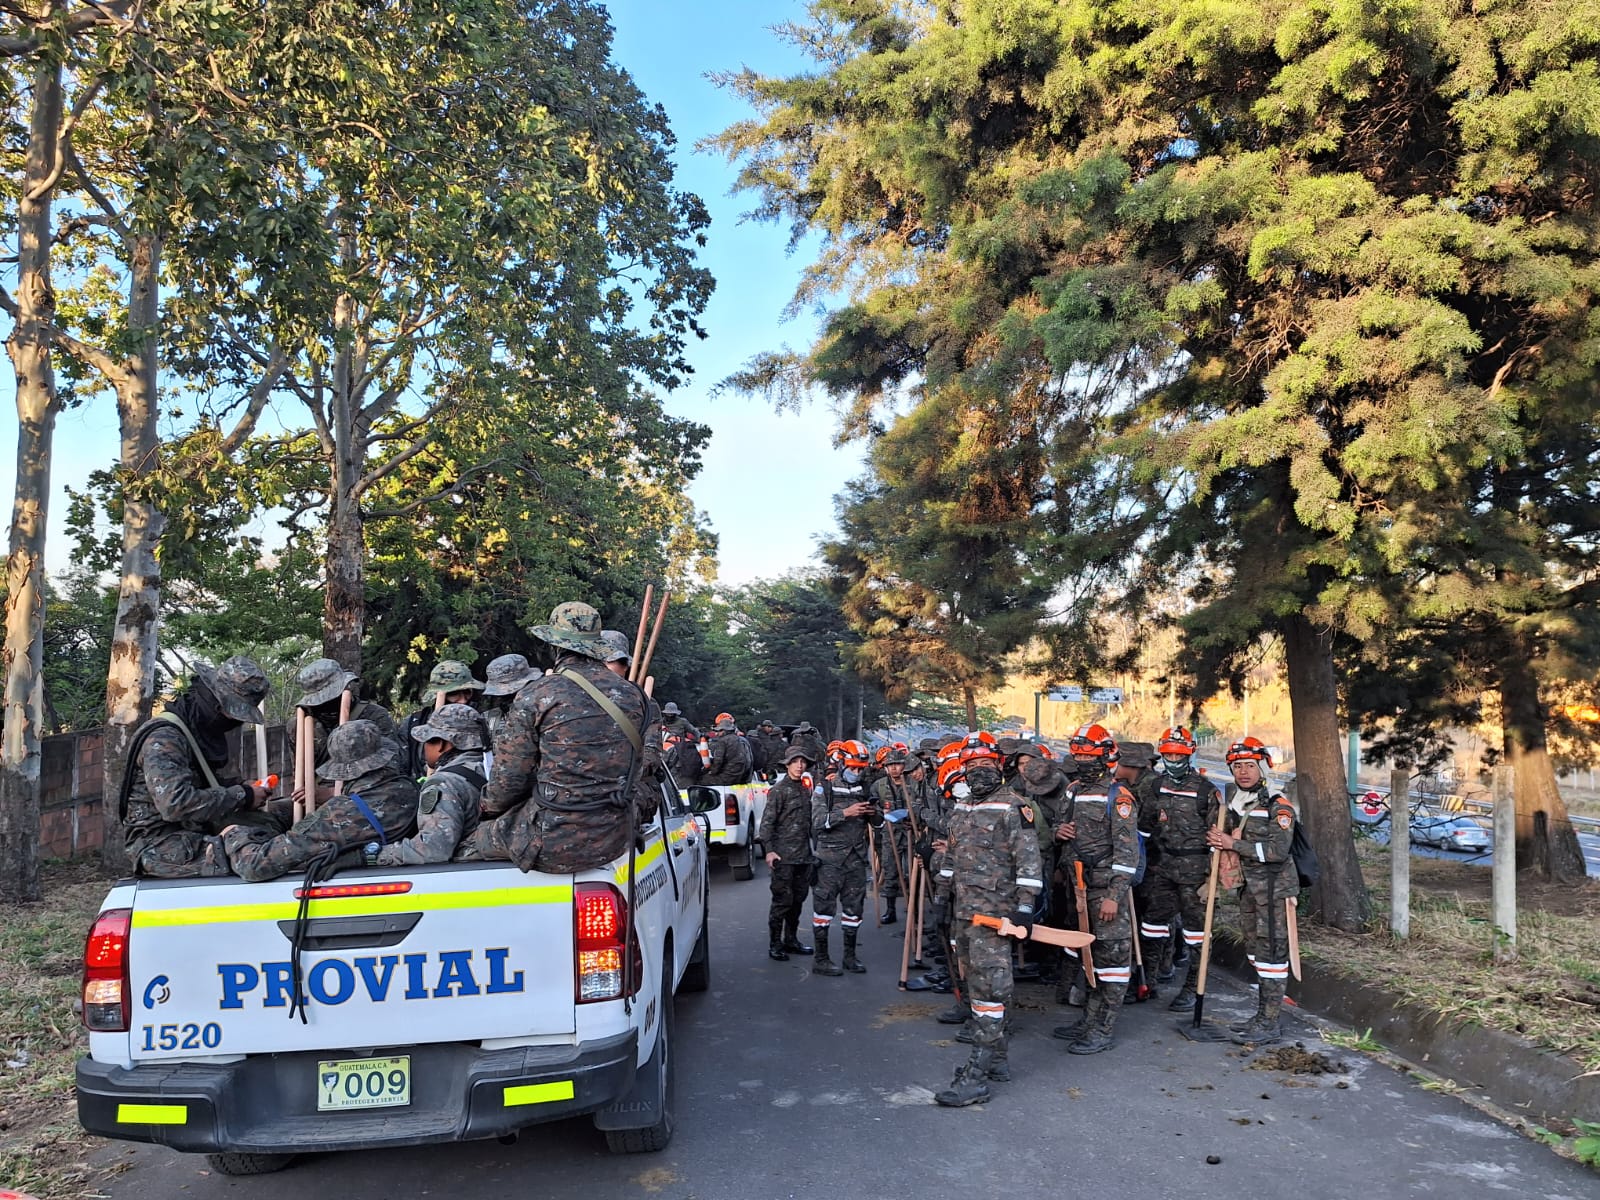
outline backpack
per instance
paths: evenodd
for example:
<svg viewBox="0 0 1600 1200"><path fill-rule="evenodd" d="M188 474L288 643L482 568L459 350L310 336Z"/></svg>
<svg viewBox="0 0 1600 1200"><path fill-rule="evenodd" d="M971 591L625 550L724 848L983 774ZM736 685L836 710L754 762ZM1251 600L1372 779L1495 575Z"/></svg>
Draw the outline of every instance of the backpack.
<svg viewBox="0 0 1600 1200"><path fill-rule="evenodd" d="M1291 847L1291 856L1296 868L1299 885L1303 889L1315 886L1320 876L1320 865L1314 848L1305 832L1303 822L1296 816Z"/></svg>

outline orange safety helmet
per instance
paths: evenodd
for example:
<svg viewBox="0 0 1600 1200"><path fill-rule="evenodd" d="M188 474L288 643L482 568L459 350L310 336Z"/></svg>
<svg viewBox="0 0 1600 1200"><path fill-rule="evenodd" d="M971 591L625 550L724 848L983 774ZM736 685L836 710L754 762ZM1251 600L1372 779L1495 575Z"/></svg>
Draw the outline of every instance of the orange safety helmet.
<svg viewBox="0 0 1600 1200"><path fill-rule="evenodd" d="M858 740L846 740L840 743L843 766L859 769L864 769L870 765L870 757L868 749L864 743Z"/></svg>
<svg viewBox="0 0 1600 1200"><path fill-rule="evenodd" d="M1225 755L1225 760L1229 766L1238 761L1255 761L1270 768L1273 764L1271 756L1265 744L1253 736L1247 736L1230 745Z"/></svg>
<svg viewBox="0 0 1600 1200"><path fill-rule="evenodd" d="M998 766L1003 760L997 748L994 736L987 732L968 733L964 740L959 755L960 761L967 767L982 763L990 763Z"/></svg>
<svg viewBox="0 0 1600 1200"><path fill-rule="evenodd" d="M1097 724L1090 724L1081 727L1075 731L1069 742L1069 753L1074 757L1092 757L1104 760L1115 756L1117 748L1115 740L1105 728Z"/></svg>
<svg viewBox="0 0 1600 1200"><path fill-rule="evenodd" d="M1167 729L1163 732L1156 751L1162 755L1191 755L1196 752L1197 743L1192 733L1185 727L1180 726Z"/></svg>
<svg viewBox="0 0 1600 1200"><path fill-rule="evenodd" d="M965 764L958 758L941 759L937 769L936 780L941 790L948 791L955 783L965 779Z"/></svg>

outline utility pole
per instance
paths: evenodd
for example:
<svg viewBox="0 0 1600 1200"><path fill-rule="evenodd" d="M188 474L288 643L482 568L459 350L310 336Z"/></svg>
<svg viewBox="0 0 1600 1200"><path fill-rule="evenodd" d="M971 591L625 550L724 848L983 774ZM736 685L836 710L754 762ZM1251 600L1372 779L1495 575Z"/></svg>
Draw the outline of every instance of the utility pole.
<svg viewBox="0 0 1600 1200"><path fill-rule="evenodd" d="M1495 942L1493 958L1498 962L1513 961L1517 956L1516 866L1516 817L1514 793L1514 770L1507 765L1495 768L1493 779L1494 816L1493 823L1492 910Z"/></svg>
<svg viewBox="0 0 1600 1200"><path fill-rule="evenodd" d="M1390 772L1390 814L1391 896L1390 928L1394 937L1402 940L1409 937L1410 884L1409 792L1409 768L1402 763Z"/></svg>
<svg viewBox="0 0 1600 1200"><path fill-rule="evenodd" d="M1353 727L1348 731L1347 748L1347 786L1350 791L1357 792L1361 790L1359 782L1360 754L1360 732L1358 728Z"/></svg>

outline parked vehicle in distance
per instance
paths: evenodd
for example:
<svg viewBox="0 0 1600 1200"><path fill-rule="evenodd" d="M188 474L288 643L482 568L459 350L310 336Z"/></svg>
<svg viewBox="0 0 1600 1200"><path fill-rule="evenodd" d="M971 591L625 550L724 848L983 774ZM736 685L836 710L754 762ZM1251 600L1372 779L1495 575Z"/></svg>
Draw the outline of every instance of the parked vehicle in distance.
<svg viewBox="0 0 1600 1200"><path fill-rule="evenodd" d="M1412 816L1410 823L1410 840L1414 843L1450 850L1472 853L1486 853L1492 846L1491 833L1475 820L1457 814L1419 813Z"/></svg>

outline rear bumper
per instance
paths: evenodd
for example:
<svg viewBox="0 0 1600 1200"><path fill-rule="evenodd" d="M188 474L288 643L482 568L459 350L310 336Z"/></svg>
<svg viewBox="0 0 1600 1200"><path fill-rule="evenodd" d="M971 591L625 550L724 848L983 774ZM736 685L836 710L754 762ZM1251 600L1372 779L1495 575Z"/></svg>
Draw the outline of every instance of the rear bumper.
<svg viewBox="0 0 1600 1200"><path fill-rule="evenodd" d="M87 1131L111 1138L158 1143L186 1152L302 1153L471 1140L499 1136L526 1126L598 1111L627 1096L636 1076L636 1032L576 1047L528 1047L494 1050L454 1043L343 1053L327 1051L253 1056L234 1063L154 1063L126 1069L82 1058L76 1070L79 1121ZM337 1057L371 1057L375 1053L406 1053L411 1056L412 1100L408 1106L349 1112L316 1112L316 1063Z"/></svg>

